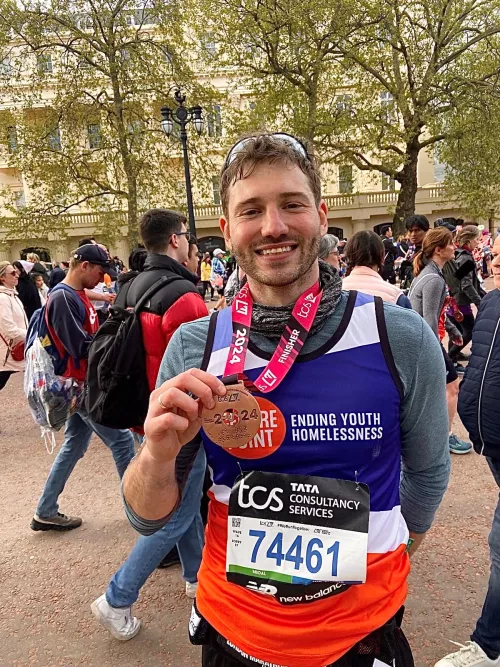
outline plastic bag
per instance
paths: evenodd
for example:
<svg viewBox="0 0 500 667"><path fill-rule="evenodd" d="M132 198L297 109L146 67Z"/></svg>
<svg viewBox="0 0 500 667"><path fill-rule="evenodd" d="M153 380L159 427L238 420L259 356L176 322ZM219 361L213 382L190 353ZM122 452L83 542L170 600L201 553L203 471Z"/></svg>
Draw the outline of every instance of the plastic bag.
<svg viewBox="0 0 500 667"><path fill-rule="evenodd" d="M83 400L84 384L72 378L66 378L55 375L53 364L50 356L44 349L38 337L26 352L26 364L24 382L24 391L27 398L33 419L41 428L42 437L49 453L53 453L55 446L55 433L61 429L67 420L80 406Z"/></svg>

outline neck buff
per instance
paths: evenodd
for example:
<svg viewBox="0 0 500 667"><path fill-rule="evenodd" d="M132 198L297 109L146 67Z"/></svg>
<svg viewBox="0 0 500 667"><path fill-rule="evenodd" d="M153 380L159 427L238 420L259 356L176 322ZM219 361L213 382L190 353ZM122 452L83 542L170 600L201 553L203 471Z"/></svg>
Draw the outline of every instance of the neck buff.
<svg viewBox="0 0 500 667"><path fill-rule="evenodd" d="M342 283L338 272L328 264L320 260L319 263L321 287L323 291L322 298L310 334L313 335L319 331L334 310L341 297ZM270 306L254 303L252 318L252 332L262 335L270 339L280 339L293 310L293 304L285 306ZM226 300L229 305L236 294L244 283L245 279L240 283L237 278L238 270L236 269L230 278L226 287Z"/></svg>

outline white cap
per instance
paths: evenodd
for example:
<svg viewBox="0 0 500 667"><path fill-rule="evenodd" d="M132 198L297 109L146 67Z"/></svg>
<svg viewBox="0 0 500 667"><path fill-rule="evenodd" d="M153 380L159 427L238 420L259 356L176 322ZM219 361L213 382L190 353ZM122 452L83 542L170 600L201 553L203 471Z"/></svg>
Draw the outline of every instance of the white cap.
<svg viewBox="0 0 500 667"><path fill-rule="evenodd" d="M225 254L223 250L219 248L216 248L213 252L213 256L222 255L224 255Z"/></svg>

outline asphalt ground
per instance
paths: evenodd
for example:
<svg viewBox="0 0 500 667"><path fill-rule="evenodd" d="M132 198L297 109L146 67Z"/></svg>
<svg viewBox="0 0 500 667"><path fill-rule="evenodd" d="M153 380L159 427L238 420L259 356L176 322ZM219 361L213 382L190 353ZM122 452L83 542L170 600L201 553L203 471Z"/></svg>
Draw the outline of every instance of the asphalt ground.
<svg viewBox="0 0 500 667"><path fill-rule="evenodd" d="M88 665L94 667L196 667L199 663L199 650L189 644L186 633L191 602L186 598L179 568L156 571L144 587L134 613L144 621L140 634L129 642L117 642L93 619L89 604L104 591L110 577L127 556L137 537L124 516L119 495L119 482L111 455L105 446L95 438L83 460L79 462L61 498L61 511L83 517L83 527L68 533L35 533L30 530L29 524L53 458L46 451L37 427L32 420L22 390L22 375L17 373L0 393L0 506L2 529L0 533L0 666L16 667L32 665L40 667ZM432 666L436 660L454 649L448 640L465 642L473 629L485 595L489 569L487 540L498 492L484 459L474 454L453 457L451 482L433 527L419 552L414 556L404 628L414 651L417 666ZM463 438L467 435L457 418L455 432Z"/></svg>

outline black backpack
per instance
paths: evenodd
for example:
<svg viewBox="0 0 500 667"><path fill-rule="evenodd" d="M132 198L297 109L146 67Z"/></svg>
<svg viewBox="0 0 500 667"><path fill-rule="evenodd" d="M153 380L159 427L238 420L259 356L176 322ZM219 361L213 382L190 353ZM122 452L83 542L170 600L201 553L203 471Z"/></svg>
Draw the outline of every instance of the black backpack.
<svg viewBox="0 0 500 667"><path fill-rule="evenodd" d="M177 280L182 280L181 276L163 277L151 286L139 300L134 308L129 310L114 304L110 309L110 316L100 327L89 349L86 383L85 407L90 418L98 424L112 428L130 428L143 426L146 417L149 403L150 391L147 378L145 357L139 313L152 296L166 285ZM133 281L123 288L127 293ZM125 304L126 295L120 301Z"/></svg>

